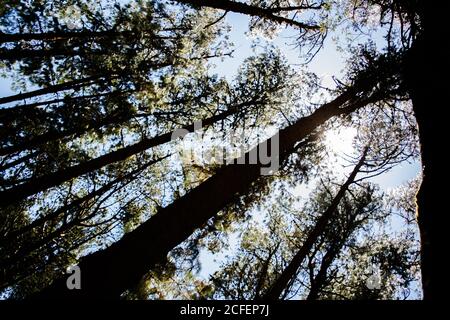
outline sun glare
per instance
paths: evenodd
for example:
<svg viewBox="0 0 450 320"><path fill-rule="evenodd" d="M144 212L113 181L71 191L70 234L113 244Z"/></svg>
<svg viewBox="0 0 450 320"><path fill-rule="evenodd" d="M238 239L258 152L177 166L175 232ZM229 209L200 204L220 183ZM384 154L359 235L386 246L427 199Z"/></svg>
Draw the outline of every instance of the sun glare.
<svg viewBox="0 0 450 320"><path fill-rule="evenodd" d="M344 154L348 155L353 153L354 149L353 145L353 141L357 133L357 129L350 127L346 127L340 129L330 130L326 132L325 141L327 148L333 153L338 154L336 155L341 156Z"/></svg>

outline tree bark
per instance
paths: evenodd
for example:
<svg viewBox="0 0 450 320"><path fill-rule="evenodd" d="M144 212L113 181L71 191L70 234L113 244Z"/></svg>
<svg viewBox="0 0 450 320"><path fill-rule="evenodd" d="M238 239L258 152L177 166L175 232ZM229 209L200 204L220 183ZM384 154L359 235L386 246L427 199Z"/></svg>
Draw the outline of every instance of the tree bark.
<svg viewBox="0 0 450 320"><path fill-rule="evenodd" d="M169 132L152 138L145 139L135 144L122 148L99 157L85 162L56 172L32 179L29 181L17 186L4 191L0 192L0 206L7 206L24 199L29 196L59 185L74 178L78 177L87 173L92 172L110 164L127 159L127 158L154 147L167 143L171 141L173 132ZM202 121L203 126L208 126L225 119L238 111L238 106ZM195 129L194 124L180 128L192 133ZM245 105L248 103L240 104Z"/></svg>
<svg viewBox="0 0 450 320"><path fill-rule="evenodd" d="M328 270L331 264L335 258L338 252L332 249L333 250L327 251L327 252L322 260L322 262L319 270L316 276L311 283L311 287L307 297L306 300L317 300L318 297L321 289L323 288Z"/></svg>
<svg viewBox="0 0 450 320"><path fill-rule="evenodd" d="M14 167L31 159L40 154L40 151L34 151L36 152L31 152L26 155L12 161L0 166L0 172Z"/></svg>
<svg viewBox="0 0 450 320"><path fill-rule="evenodd" d="M213 176L185 195L161 210L146 222L106 249L82 258L80 263L82 290L68 290L66 286L66 280L64 276L57 280L49 287L32 298L70 298L74 299L101 298L118 299L125 290L132 287L156 264L164 260L169 252L184 241L197 229L205 225L207 221L239 195L245 193L251 185L260 177L261 163L251 164L230 164L223 167ZM309 116L300 119L294 124L284 129L279 132L279 158L285 157L288 150L292 150L297 142L303 140L317 128L328 120L335 116L351 112L368 104L368 100L359 100L352 105L341 108L355 96L352 92L346 92L329 103L325 104ZM244 156L249 157L249 153L259 149L261 144Z"/></svg>
<svg viewBox="0 0 450 320"><path fill-rule="evenodd" d="M86 86L90 85L94 81L107 76L101 75L96 75L85 78L74 80L40 89L29 92L19 94L6 97L0 98L0 104L4 104L12 102L26 99L35 97L67 90L77 88L81 86Z"/></svg>
<svg viewBox="0 0 450 320"><path fill-rule="evenodd" d="M68 39L79 38L88 38L107 37L116 36L122 34L121 32L110 30L108 31L89 31L67 32L63 31L55 32L33 33L24 33L14 34L0 33L0 43L37 40L52 41L64 40Z"/></svg>
<svg viewBox="0 0 450 320"><path fill-rule="evenodd" d="M423 299L428 300L435 300L443 297L439 292L445 292L444 280L447 276L439 258L442 254L436 248L439 243L438 236L447 233L444 229L448 224L441 222L443 211L439 205L447 195L442 189L447 183L442 174L447 168L447 164L439 161L442 157L444 138L446 134L443 129L447 127L446 119L440 111L439 107L446 107L441 103L447 99L442 97L448 91L447 82L438 76L442 69L444 61L448 60L446 51L436 45L444 39L444 30L446 30L446 10L437 10L433 3L429 1L419 1L417 9L421 16L423 32L414 42L412 47L409 51L404 67L404 77L413 105L413 109L418 126L419 134L422 168L422 183L416 196L417 204L417 220L420 231L421 245L421 264Z"/></svg>
<svg viewBox="0 0 450 320"><path fill-rule="evenodd" d="M4 123L10 121L14 120L17 116L18 113L20 116L29 115L29 112L33 110L33 108L41 106L55 104L59 104L65 102L73 102L77 100L87 100L91 99L98 98L110 95L118 95L130 93L134 92L136 90L127 90L121 91L115 90L117 91L102 93L94 94L62 98L49 100L26 104L17 105L12 107L2 108L0 110L0 121ZM14 115L16 117L11 117Z"/></svg>
<svg viewBox="0 0 450 320"><path fill-rule="evenodd" d="M11 63L21 60L25 59L48 58L60 56L71 57L78 56L107 55L109 51L105 50L97 50L85 51L81 49L76 50L72 48L69 47L65 48L38 49L22 49L18 48L12 49L4 49L0 48L0 60L7 61Z"/></svg>
<svg viewBox="0 0 450 320"><path fill-rule="evenodd" d="M7 146L0 148L0 156L2 156L18 152L32 149L40 145L65 138L71 136L74 138L78 137L92 130L115 124L115 125L119 125L128 121L135 117L135 114L130 113L126 115L122 114L108 115L102 119L91 121L84 126L73 127L63 131L52 131L26 139L25 141L21 141L13 145Z"/></svg>
<svg viewBox="0 0 450 320"><path fill-rule="evenodd" d="M110 190L116 185L122 182L122 184L119 189L113 191L117 191L135 180L139 174L152 165L161 161L169 156L164 157L150 161L136 169L124 175L117 178L83 197L77 199L45 216L37 219L28 225L18 230L12 232L0 240L0 247L11 241L32 230L45 224L46 222L57 218L70 210L80 207L87 202L95 198L104 194ZM55 239L68 230L77 225L81 221L77 218L73 218L71 221L63 224L59 227L42 238L35 241L22 244L19 250L11 256L0 261L0 268L19 262L32 252L42 247L46 244ZM1 287L5 279L0 279L0 285ZM84 220L89 218L83 217Z"/></svg>
<svg viewBox="0 0 450 320"><path fill-rule="evenodd" d="M191 6L201 7L203 6L217 9L221 9L226 11L244 14L246 15L260 17L277 23L284 24L302 29L315 30L321 29L316 25L310 25L294 20L280 16L274 14L272 10L259 7L258 6L250 5L238 1L224 0L217 0L213 1L199 0L177 0L178 2L193 5Z"/></svg>
<svg viewBox="0 0 450 320"><path fill-rule="evenodd" d="M350 186L354 181L356 176L364 164L367 152L367 148L344 184L340 188L330 205L317 221L315 226L310 232L299 250L271 287L262 298L266 300L278 300L283 291L287 288L289 283L296 275L304 260L309 253L319 237L321 235L336 211L340 202Z"/></svg>
<svg viewBox="0 0 450 320"><path fill-rule="evenodd" d="M315 277L311 282L311 287L306 300L316 300L319 296L320 291L324 288L327 277L327 273L329 268L337 256L344 245L346 239L348 235L342 239L338 239L336 243L334 243L331 247L326 253L322 260L319 271Z"/></svg>

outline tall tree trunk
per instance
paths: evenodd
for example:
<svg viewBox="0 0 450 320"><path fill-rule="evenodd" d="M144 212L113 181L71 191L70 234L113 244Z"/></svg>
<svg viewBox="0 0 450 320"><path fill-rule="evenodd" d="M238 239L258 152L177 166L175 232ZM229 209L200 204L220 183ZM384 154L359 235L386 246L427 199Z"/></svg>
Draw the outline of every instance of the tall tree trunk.
<svg viewBox="0 0 450 320"><path fill-rule="evenodd" d="M10 49L4 49L0 48L0 60L7 61L11 63L16 62L20 60L27 59L48 58L60 56L68 57L92 55L107 55L109 51L103 50L97 50L85 51L82 49L75 50L72 48L68 47L66 48L37 49L22 49L18 48Z"/></svg>
<svg viewBox="0 0 450 320"><path fill-rule="evenodd" d="M18 118L18 116L24 116L29 115L33 110L33 108L46 105L58 104L66 102L73 102L77 100L87 100L91 99L98 98L110 95L119 95L136 92L134 90L115 90L117 91L87 95L68 97L37 102L26 104L17 105L12 107L2 108L0 110L0 120L2 124L13 120Z"/></svg>
<svg viewBox="0 0 450 320"><path fill-rule="evenodd" d="M246 164L230 164L223 167L213 176L188 193L160 211L140 226L106 249L84 257L80 262L82 290L68 290L66 286L66 280L64 276L54 282L51 286L34 296L34 298L103 298L118 299L125 290L132 287L156 264L164 260L172 249L183 242L197 229L205 225L207 221L239 195L245 193L253 183L260 178L262 163L250 164L246 160ZM351 112L366 105L369 101L360 99L344 108L343 106L354 98L354 93L349 91L341 95L331 102L324 105L309 116L300 119L294 124L284 129L279 132L279 157L284 158L289 150L293 149L296 143L304 139L317 128L331 118L335 116ZM261 147L261 144L245 155L246 158Z"/></svg>
<svg viewBox="0 0 450 320"><path fill-rule="evenodd" d="M305 241L302 246L292 259L288 266L283 271L271 287L263 297L263 299L270 300L278 300L283 291L287 288L289 283L296 275L304 260L311 251L313 246L325 229L337 209L340 202L343 198L349 187L354 181L356 176L364 164L367 152L367 148L344 184L340 188L330 205L317 221L315 226L309 233Z"/></svg>
<svg viewBox="0 0 450 320"><path fill-rule="evenodd" d="M12 34L0 33L0 43L14 42L25 41L37 40L50 41L54 41L70 39L76 38L78 39L89 38L108 37L115 36L125 33L111 30L110 30L108 31L85 31L71 32L63 31L55 32L33 33L22 33Z"/></svg>
<svg viewBox="0 0 450 320"><path fill-rule="evenodd" d="M268 256L262 263L261 269L259 272L258 280L254 291L255 295L254 299L257 300L260 298L262 290L267 278L269 267L271 263L272 258L278 250L280 243L279 243L274 247L276 248L271 249Z"/></svg>
<svg viewBox="0 0 450 320"><path fill-rule="evenodd" d="M90 121L86 124L87 125L70 128L63 131L50 131L46 133L29 138L9 146L6 146L0 149L0 156L2 156L18 152L32 149L40 145L65 138L70 136L74 138L78 137L94 129L98 129L110 125L119 125L128 121L135 117L139 117L140 116L131 113L124 115L125 114L107 115L102 119Z"/></svg>
<svg viewBox="0 0 450 320"><path fill-rule="evenodd" d="M434 163L434 149L433 144L437 143L434 139L433 131L435 130L431 113L426 111L427 106L430 101L422 88L423 82L418 77L416 73L421 63L417 61L424 59L422 44L418 41L411 51L410 60L406 66L405 71L405 78L408 84L411 99L413 103L413 108L419 131L419 136L421 152L422 172L422 180L419 191L416 196L417 212L417 218L420 231L421 243L421 266L423 297L425 299L431 299L433 295L431 286L433 275L432 269L433 251L433 241L434 233L432 229L434 217L438 212L436 211L435 202L438 201L433 193L432 186L435 183L434 170L431 164ZM424 73L419 73L421 77Z"/></svg>
<svg viewBox="0 0 450 320"><path fill-rule="evenodd" d="M238 1L224 0L206 1L208 0L177 0L178 2L192 5L198 7L208 7L217 9L221 9L226 11L244 14L250 16L254 16L270 20L277 23L284 24L302 29L317 30L321 27L316 25L311 25L287 18L273 14L275 13L269 9L263 8L253 5L249 5Z"/></svg>
<svg viewBox="0 0 450 320"><path fill-rule="evenodd" d="M442 9L437 10L432 1L418 1L417 8L421 15L423 34L415 40L404 65L404 77L413 105L414 114L418 125L422 167L422 182L416 197L417 203L417 218L421 240L421 265L423 296L424 300L432 300L444 297L438 292L445 292L444 280L447 276L442 263L439 259L442 255L436 248L439 242L436 238L448 231L443 229L447 224L441 222L443 211L438 205L447 197L442 188L448 182L444 180L442 173L447 167L447 163L439 168L440 160L443 156L443 140L446 135L444 131L447 125L446 118L442 116L440 109L445 107L447 84L439 75L443 67L443 63L448 60L447 52L438 46L444 38L444 31L447 27L447 11Z"/></svg>
<svg viewBox="0 0 450 320"><path fill-rule="evenodd" d="M19 94L0 98L0 104L4 104L12 102L26 99L40 96L67 90L77 88L81 86L89 86L95 81L104 77L110 77L103 75L96 75L80 79L74 80L40 89L29 92Z"/></svg>
<svg viewBox="0 0 450 320"><path fill-rule="evenodd" d="M54 219L71 210L76 209L82 210L82 205L98 196L100 196L113 189L117 184L121 183L121 185L112 192L116 192L135 180L137 179L138 175L151 166L167 158L169 156L165 156L148 162L136 169L124 175L117 178L83 197L79 198L41 218L37 219L28 225L16 231L12 232L0 240L0 247L15 239L23 234L43 225L47 222ZM61 236L61 234L75 226L82 220L87 220L94 214L90 213L88 217L74 218L43 237L32 242L26 242L22 244L18 251L9 257L0 260L0 269L12 264L19 262L34 251L39 249L45 245ZM0 274L0 288L5 281Z"/></svg>
<svg viewBox="0 0 450 320"><path fill-rule="evenodd" d="M336 258L343 246L345 242L345 238L337 240L337 243L333 244L331 248L327 251L323 258L321 263L320 268L317 274L311 282L311 287L306 300L316 300L319 296L320 291L325 287L325 283L327 279L327 274L328 270L332 263Z"/></svg>
<svg viewBox="0 0 450 320"><path fill-rule="evenodd" d="M59 185L74 178L81 176L87 173L92 172L110 164L127 159L132 156L149 149L169 142L171 141L173 132L169 132L152 138L145 139L135 144L122 148L99 157L85 162L56 172L32 179L29 181L17 186L4 191L0 192L0 206L7 206L24 199L29 196ZM225 119L239 110L238 106L237 106L207 119L203 120L202 125L208 126ZM180 128L192 133L196 129L194 124ZM238 105L241 106L246 105L250 103L248 102Z"/></svg>
<svg viewBox="0 0 450 320"><path fill-rule="evenodd" d="M12 161L0 166L0 172L1 172L14 167L29 160L33 158L41 153L40 151L34 151L36 152L31 152L24 156L18 158Z"/></svg>

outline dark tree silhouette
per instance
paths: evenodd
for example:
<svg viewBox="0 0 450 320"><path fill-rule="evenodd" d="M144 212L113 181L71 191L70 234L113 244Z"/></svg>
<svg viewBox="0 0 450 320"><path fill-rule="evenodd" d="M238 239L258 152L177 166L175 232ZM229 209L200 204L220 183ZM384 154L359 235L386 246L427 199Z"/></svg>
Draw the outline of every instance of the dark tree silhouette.
<svg viewBox="0 0 450 320"><path fill-rule="evenodd" d="M263 163L250 164L247 160L247 164L231 164L222 168L213 176L170 205L161 210L149 220L108 248L84 258L79 265L84 272L82 285L84 289L75 292L67 290L64 278L57 280L53 285L36 296L42 298L72 297L76 298L101 297L117 298L128 288L134 286L151 267L164 260L169 251L189 237L195 230L203 225L219 211L234 199L236 195L244 193L260 176ZM372 73L364 70L352 86L332 101L320 107L309 116L300 119L294 124L284 129L279 132L279 156L282 160L294 149L296 144L306 138L316 129L330 119L339 115L348 114L380 99L381 92L377 90L391 90L390 86L383 85L373 92L373 84L379 85L381 78L385 81L396 75L390 75L393 69L385 70L382 76L381 69L377 69L378 73ZM248 160L251 153L261 148L261 144L244 155ZM105 266L109 267L105 275ZM387 92L383 92L384 98Z"/></svg>
<svg viewBox="0 0 450 320"><path fill-rule="evenodd" d="M359 124L386 116L398 127L376 131L387 139L376 151L390 159L402 155L413 134L418 136L422 166L422 180L417 196L417 221L420 231L423 299L437 299L443 272L438 270L437 238L443 225L438 205L444 197L433 189L443 178L436 166L442 152L443 116L435 107L445 88L435 74L446 57L432 39L441 35L442 26L434 4L424 0L370 0L344 1L338 5L325 1L194 0L121 2L105 1L108 9L85 0L37 2L6 1L0 9L0 69L10 77L17 92L0 98L0 289L13 297L52 298L112 298L143 296L142 284L150 278L183 269L181 260L188 260L192 270L204 239L215 232L215 225L236 223L240 225L251 204L262 200L271 182L280 181L287 185L303 174L321 170L320 160L304 166L301 157L321 145L314 143L326 128L344 123ZM347 268L339 259L355 221L350 220L341 237L328 231L329 222L334 218L358 172L371 173L361 167L386 167L379 174L410 157L399 157L393 163L381 157L369 165L366 158L369 146L348 178L323 212L287 265L274 271L272 263L283 243L274 241L255 269L254 299L285 299L300 270L308 269L310 287L307 299L342 296L365 299L381 298L381 293L356 288L353 295L343 290L326 292L327 285L339 289L338 278L329 276L335 261ZM323 88L314 76L300 68L294 72L277 50L268 49L245 60L232 81L213 75L211 64L232 55L225 17L229 12L248 16L250 31L273 38L283 26L294 32L293 43L300 56L310 62L324 45L324 40L329 31L347 33L369 39L366 44L346 43L350 56L343 80L335 79L336 89ZM213 151L240 130L253 147L230 164L186 164L183 157L176 158L181 143L171 141L175 131L195 132L197 122L202 121L204 134L218 140L200 145ZM261 156L253 164L254 155L271 147L277 140L279 149L272 158L282 164L281 170L267 179L260 174L267 164ZM68 290L60 270L76 262L82 270L82 290ZM404 127L398 106L411 103L418 130ZM407 258L385 253L376 253L399 269L408 283ZM380 52L370 38L384 32L386 42ZM330 102L315 105L317 91L331 94ZM278 134L261 142L260 136L273 127L282 128ZM199 297L207 297L214 291L207 286L198 290ZM316 256L319 241L329 244L322 256ZM394 142L408 130L407 144ZM378 32L369 26L373 18L378 18ZM95 251L77 260L93 247ZM227 277L238 276L228 269ZM224 226L221 237L230 232ZM113 242L104 240L113 234ZM297 171L287 166L300 166Z"/></svg>
<svg viewBox="0 0 450 320"><path fill-rule="evenodd" d="M294 256L289 264L283 271L268 291L264 294L263 299L272 300L278 300L283 292L288 286L289 282L293 279L304 260L312 249L313 245L317 241L318 237L322 234L332 218L349 187L354 182L357 175L365 163L366 156L368 150L365 149L360 159L345 182L339 189L339 190L327 209L320 217L306 239L301 248ZM332 251L329 251L329 255L333 255ZM324 263L324 271L326 267ZM328 261L331 257L327 259Z"/></svg>

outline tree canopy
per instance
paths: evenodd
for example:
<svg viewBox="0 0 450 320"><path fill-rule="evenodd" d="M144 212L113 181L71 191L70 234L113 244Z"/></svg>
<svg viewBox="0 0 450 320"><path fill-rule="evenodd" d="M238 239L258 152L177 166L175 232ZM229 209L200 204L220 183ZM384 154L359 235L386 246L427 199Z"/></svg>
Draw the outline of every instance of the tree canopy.
<svg viewBox="0 0 450 320"><path fill-rule="evenodd" d="M93 298L124 299L222 299L269 300L436 299L436 248L437 195L431 190L436 180L436 113L428 106L430 94L416 68L422 68L432 18L425 1L415 0L148 0L50 1L4 0L0 5L0 67L6 94L0 97L0 291L4 299ZM343 71L324 81L313 65L325 51L345 60ZM404 173L394 189L381 182L408 163L421 163L421 172L411 179ZM76 265L81 271L81 290L67 288L67 268ZM353 132L348 152L333 152L345 129ZM249 24L244 41L250 49L234 44L238 22ZM205 256L215 257L216 262L207 261Z"/></svg>

